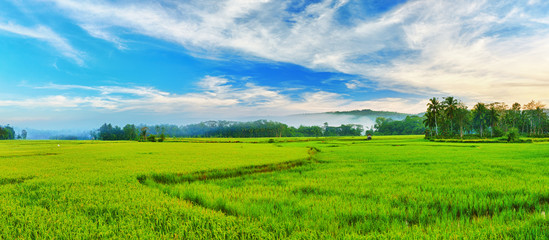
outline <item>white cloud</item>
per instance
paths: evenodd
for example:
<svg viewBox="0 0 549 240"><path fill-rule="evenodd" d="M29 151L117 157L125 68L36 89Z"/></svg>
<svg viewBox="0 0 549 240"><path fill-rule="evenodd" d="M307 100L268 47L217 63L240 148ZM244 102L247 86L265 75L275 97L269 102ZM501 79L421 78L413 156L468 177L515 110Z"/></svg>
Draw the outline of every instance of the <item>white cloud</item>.
<svg viewBox="0 0 549 240"><path fill-rule="evenodd" d="M49 44L57 50L64 56L75 61L78 65L82 65L85 63L82 59L82 53L76 50L67 40L60 36L49 28L44 26L38 26L34 28L31 28L10 23L0 23L0 31L4 31L25 37L28 37L47 42Z"/></svg>
<svg viewBox="0 0 549 240"><path fill-rule="evenodd" d="M117 108L116 102L111 99L96 97L69 97L61 95L55 95L51 96L35 98L27 98L23 100L0 100L0 107L12 107L33 109L42 108L47 108L53 110L82 109L80 108L84 107L90 107L108 109L114 110L113 109Z"/></svg>
<svg viewBox="0 0 549 240"><path fill-rule="evenodd" d="M67 94L74 90L85 90L89 93L79 93L82 97L74 97L63 95L57 95L19 100L0 100L0 107L12 107L28 109L46 108L56 110L88 110L116 112L137 111L171 115L183 112L189 116L226 118L260 116L282 116L291 114L310 113L363 109L386 110L415 113L424 111L426 101L415 99L386 98L367 101L355 101L348 99L343 95L331 92L320 91L302 92L298 98L293 98L276 89L249 83L241 87L235 87L231 85L237 81L221 77L211 76L206 76L197 84L203 89L198 92L182 94L176 94L162 91L149 87L91 86L49 84L35 89L60 90Z"/></svg>
<svg viewBox="0 0 549 240"><path fill-rule="evenodd" d="M90 25L82 24L81 27L88 32L89 35L93 37L105 40L111 42L115 44L119 50L125 50L128 48L127 47L123 40L116 36L112 34L108 31L99 26L95 25Z"/></svg>
<svg viewBox="0 0 549 240"><path fill-rule="evenodd" d="M473 0L451 1L425 0L409 1L382 15L355 20L352 24L341 24L337 19L339 9L347 2L327 0L307 6L302 12L293 13L285 11L290 1L247 1L243 0L205 1L125 2L121 3L81 0L51 0L86 29L101 29L101 34L94 35L115 42L124 37L109 29L123 28L129 31L177 43L207 58L217 54L236 53L243 56L298 64L309 68L355 74L376 82L378 87L404 92L410 92L429 95L453 95L475 101L516 101L525 102L532 98L549 102L549 97L546 93L549 76L549 28L546 23L547 17L539 14L540 1L479 1ZM350 83L346 86L350 89L361 87L359 83ZM230 87L219 83L217 92ZM211 94L220 94L212 89Z"/></svg>

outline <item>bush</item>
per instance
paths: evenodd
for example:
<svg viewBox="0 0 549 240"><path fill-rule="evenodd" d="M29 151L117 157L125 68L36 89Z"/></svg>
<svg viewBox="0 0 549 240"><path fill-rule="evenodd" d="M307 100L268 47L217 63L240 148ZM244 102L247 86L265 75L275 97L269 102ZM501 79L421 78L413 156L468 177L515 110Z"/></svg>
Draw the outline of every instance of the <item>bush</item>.
<svg viewBox="0 0 549 240"><path fill-rule="evenodd" d="M274 143L275 142L274 139L270 139L269 138L268 143Z"/></svg>
<svg viewBox="0 0 549 240"><path fill-rule="evenodd" d="M493 137L499 137L504 136L505 132L500 128L496 127L493 130ZM517 132L518 134L518 129Z"/></svg>
<svg viewBox="0 0 549 240"><path fill-rule="evenodd" d="M151 136L147 137L147 140L150 142L156 142L156 136L154 135L149 135Z"/></svg>
<svg viewBox="0 0 549 240"><path fill-rule="evenodd" d="M510 128L506 135L507 139L507 142L518 142L520 141L520 137L519 132L517 128Z"/></svg>

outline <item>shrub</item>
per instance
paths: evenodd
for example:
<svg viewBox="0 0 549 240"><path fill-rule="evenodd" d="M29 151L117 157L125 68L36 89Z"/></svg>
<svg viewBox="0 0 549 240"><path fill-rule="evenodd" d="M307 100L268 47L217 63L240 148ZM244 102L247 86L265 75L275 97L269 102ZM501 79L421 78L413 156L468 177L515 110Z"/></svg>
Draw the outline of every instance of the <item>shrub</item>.
<svg viewBox="0 0 549 240"><path fill-rule="evenodd" d="M507 142L518 142L520 141L520 137L519 132L517 128L510 128L506 135L507 139Z"/></svg>
<svg viewBox="0 0 549 240"><path fill-rule="evenodd" d="M156 136L154 135L149 135L151 136L147 137L147 140L150 142L156 142Z"/></svg>
<svg viewBox="0 0 549 240"><path fill-rule="evenodd" d="M505 132L500 128L496 127L494 127L493 132L493 137L499 137L504 136ZM518 129L517 132L518 134Z"/></svg>

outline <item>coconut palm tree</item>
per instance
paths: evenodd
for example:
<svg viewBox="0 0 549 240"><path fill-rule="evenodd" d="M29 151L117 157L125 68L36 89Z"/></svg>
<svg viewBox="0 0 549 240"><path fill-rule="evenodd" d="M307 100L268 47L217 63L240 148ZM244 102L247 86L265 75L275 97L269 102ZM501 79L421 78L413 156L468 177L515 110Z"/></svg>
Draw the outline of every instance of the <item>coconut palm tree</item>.
<svg viewBox="0 0 549 240"><path fill-rule="evenodd" d="M470 112L467 109L467 105L466 107L463 103L459 102L456 106L455 117L459 126L460 134L460 138L463 138L463 129L470 116Z"/></svg>
<svg viewBox="0 0 549 240"><path fill-rule="evenodd" d="M435 122L435 118L433 112L427 111L424 116L425 116L425 119L423 121L424 125L429 129L429 135L432 136L433 130L436 126Z"/></svg>
<svg viewBox="0 0 549 240"><path fill-rule="evenodd" d="M484 103L478 103L474 106L473 111L473 120L474 124L478 127L479 131L481 137L483 137L483 131L486 124L487 118L486 114L487 110L487 109Z"/></svg>
<svg viewBox="0 0 549 240"><path fill-rule="evenodd" d="M429 100L427 112L429 112L431 113L426 116L431 117L432 117L434 121L435 131L436 135L438 135L438 118L440 114L441 106L440 102L436 99L438 98L433 97L433 98Z"/></svg>
<svg viewBox="0 0 549 240"><path fill-rule="evenodd" d="M493 104L489 104L489 108L487 112L487 120L490 126L490 134L492 138L493 136L493 131L495 127L499 120L500 116L500 115L496 108L496 103L491 103Z"/></svg>
<svg viewBox="0 0 549 240"><path fill-rule="evenodd" d="M448 96L450 97L445 97L443 102L442 103L442 104L444 108L444 112L446 117L450 123L450 134L453 134L453 123L455 118L457 107L458 101L454 97Z"/></svg>
<svg viewBox="0 0 549 240"><path fill-rule="evenodd" d="M508 111L509 118L513 128L517 127L517 121L519 120L520 116L520 112L521 106L519 103L515 102Z"/></svg>

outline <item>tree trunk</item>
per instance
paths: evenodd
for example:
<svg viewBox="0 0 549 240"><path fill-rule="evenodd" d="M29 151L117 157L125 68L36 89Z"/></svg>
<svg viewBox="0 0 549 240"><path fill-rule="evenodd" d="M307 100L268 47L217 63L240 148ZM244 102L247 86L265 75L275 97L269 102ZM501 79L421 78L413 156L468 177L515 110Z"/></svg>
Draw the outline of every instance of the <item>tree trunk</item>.
<svg viewBox="0 0 549 240"><path fill-rule="evenodd" d="M438 128L437 119L435 115L435 126L436 136L438 136Z"/></svg>

